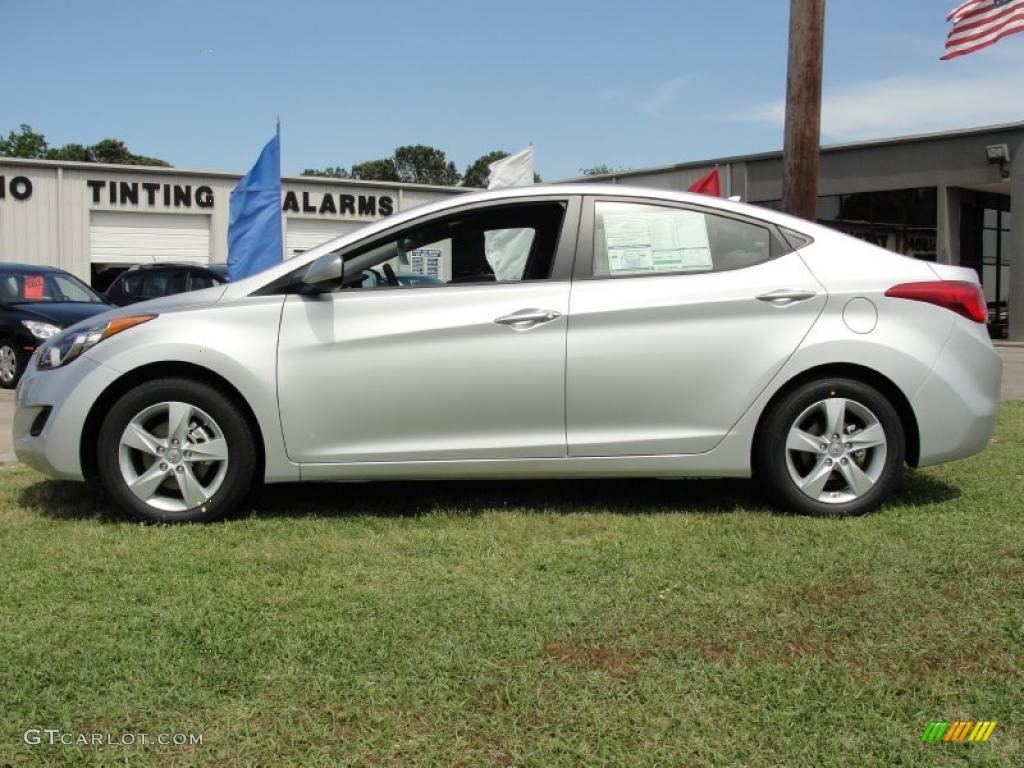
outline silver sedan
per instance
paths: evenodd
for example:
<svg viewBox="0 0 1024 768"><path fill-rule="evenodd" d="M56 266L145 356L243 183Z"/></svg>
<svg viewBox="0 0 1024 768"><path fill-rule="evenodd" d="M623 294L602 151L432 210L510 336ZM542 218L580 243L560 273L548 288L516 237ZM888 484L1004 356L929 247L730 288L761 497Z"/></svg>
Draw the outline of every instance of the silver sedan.
<svg viewBox="0 0 1024 768"><path fill-rule="evenodd" d="M460 196L381 220L239 282L108 312L63 331L34 354L18 389L13 441L20 460L55 478L100 481L126 513L145 521L209 521L237 509L256 483L427 478L756 477L781 506L812 515L855 515L875 508L897 489L903 465L928 466L982 451L993 430L1002 365L987 335L985 302L974 271L907 258L770 210L693 195L615 186L555 185ZM435 279L410 285L397 274L428 274ZM364 285L368 269L384 278Z"/></svg>

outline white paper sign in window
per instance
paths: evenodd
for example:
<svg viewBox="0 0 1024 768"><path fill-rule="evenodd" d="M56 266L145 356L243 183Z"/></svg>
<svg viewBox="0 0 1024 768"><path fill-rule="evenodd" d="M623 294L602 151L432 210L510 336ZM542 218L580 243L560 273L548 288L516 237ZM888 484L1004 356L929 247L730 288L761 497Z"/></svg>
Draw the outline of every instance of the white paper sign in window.
<svg viewBox="0 0 1024 768"><path fill-rule="evenodd" d="M442 253L440 249L416 249L409 253L410 270L413 274L426 276L438 279L442 279L441 265Z"/></svg>
<svg viewBox="0 0 1024 768"><path fill-rule="evenodd" d="M609 275L678 272L685 271L708 271L712 269L712 258L705 216L701 213L649 205L606 202L598 202L596 210L596 226L594 275Z"/></svg>

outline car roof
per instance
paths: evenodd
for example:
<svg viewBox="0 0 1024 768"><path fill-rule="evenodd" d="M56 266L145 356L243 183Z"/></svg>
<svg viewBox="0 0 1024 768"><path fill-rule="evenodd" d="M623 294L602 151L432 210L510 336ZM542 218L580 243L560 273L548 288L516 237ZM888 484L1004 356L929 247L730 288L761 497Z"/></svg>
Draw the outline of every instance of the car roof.
<svg viewBox="0 0 1024 768"><path fill-rule="evenodd" d="M0 271L17 271L36 272L55 273L68 274L66 271L59 268L47 265L42 265L18 263L0 262Z"/></svg>
<svg viewBox="0 0 1024 768"><path fill-rule="evenodd" d="M226 271L226 265L212 264L203 264L191 262L158 262L158 263L133 264L126 272L146 270L162 268L186 268L208 270L219 273L223 267Z"/></svg>

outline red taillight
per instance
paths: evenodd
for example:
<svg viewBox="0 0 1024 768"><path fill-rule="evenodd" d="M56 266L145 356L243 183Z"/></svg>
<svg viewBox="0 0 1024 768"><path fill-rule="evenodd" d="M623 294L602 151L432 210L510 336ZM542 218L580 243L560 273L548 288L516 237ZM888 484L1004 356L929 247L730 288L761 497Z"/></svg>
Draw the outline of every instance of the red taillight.
<svg viewBox="0 0 1024 768"><path fill-rule="evenodd" d="M931 281L899 284L886 291L885 296L927 302L950 310L978 323L987 323L987 307L985 298L980 286L974 283L963 281Z"/></svg>

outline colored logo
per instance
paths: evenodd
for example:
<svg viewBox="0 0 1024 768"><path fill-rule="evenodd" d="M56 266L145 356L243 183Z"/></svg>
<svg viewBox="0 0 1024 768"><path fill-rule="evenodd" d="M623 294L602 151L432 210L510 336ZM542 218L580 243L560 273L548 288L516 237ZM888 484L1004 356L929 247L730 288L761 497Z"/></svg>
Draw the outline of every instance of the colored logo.
<svg viewBox="0 0 1024 768"><path fill-rule="evenodd" d="M947 722L931 721L920 738L925 742L962 742L966 741L975 742L987 741L992 733L996 725L996 721L963 721Z"/></svg>

